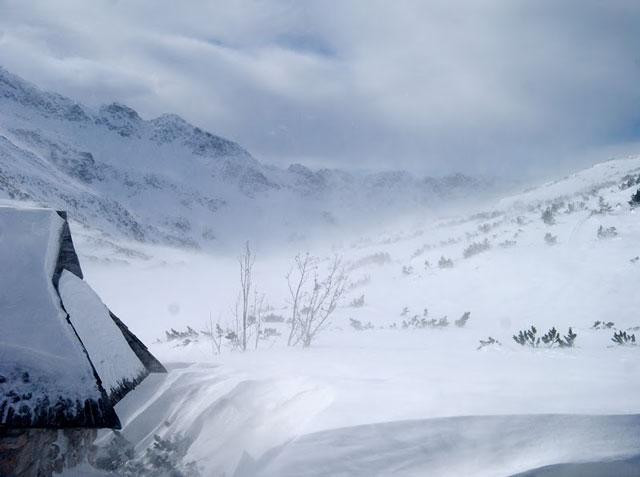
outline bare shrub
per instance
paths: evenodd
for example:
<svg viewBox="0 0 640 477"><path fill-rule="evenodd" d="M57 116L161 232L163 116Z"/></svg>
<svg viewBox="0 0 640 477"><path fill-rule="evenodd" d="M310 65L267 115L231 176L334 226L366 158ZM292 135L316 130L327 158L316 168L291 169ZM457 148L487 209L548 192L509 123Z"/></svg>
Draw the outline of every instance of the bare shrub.
<svg viewBox="0 0 640 477"><path fill-rule="evenodd" d="M207 325L206 330L202 331L202 334L210 339L212 348L212 354L216 355L221 353L221 347L223 339L225 333L221 326L217 322L214 328L213 321L210 315Z"/></svg>
<svg viewBox="0 0 640 477"><path fill-rule="evenodd" d="M255 340L254 345L254 349L258 349L259 341L262 336L262 326L263 318L262 316L267 307L264 303L265 302L265 298L264 294L260 295L258 293L254 293L254 298L251 310L251 314L249 315L248 324L254 327L254 334Z"/></svg>
<svg viewBox="0 0 640 477"><path fill-rule="evenodd" d="M297 255L293 269L286 275L292 308L288 346L300 345L304 347L309 347L317 336L327 325L331 316L342 299L346 289L347 277L340 257L334 256L324 276L320 275L317 259L309 255Z"/></svg>
<svg viewBox="0 0 640 477"><path fill-rule="evenodd" d="M246 351L247 347L247 332L250 303L250 299L253 283L253 268L255 261L255 255L250 248L248 240L245 244L245 249L239 259L240 271L240 281L241 289L240 293L241 321L241 347L242 351Z"/></svg>

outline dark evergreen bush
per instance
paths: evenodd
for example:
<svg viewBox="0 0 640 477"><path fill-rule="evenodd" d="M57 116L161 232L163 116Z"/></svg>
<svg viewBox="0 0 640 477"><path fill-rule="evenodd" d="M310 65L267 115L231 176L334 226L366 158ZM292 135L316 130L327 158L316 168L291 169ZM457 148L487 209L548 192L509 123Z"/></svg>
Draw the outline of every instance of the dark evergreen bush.
<svg viewBox="0 0 640 477"><path fill-rule="evenodd" d="M191 338L191 339L199 337L199 333L192 328L188 326L185 331L178 331L173 328L170 329L170 331L165 331L166 341L180 340L184 340L186 338Z"/></svg>
<svg viewBox="0 0 640 477"><path fill-rule="evenodd" d="M600 225L597 232L597 237L600 239L604 239L616 237L618 235L616 227L610 227L606 228L601 225Z"/></svg>
<svg viewBox="0 0 640 477"><path fill-rule="evenodd" d="M134 446L118 432L114 432L114 435L105 447L97 447L95 466L99 469L107 471L111 475L115 475L123 477L199 477L200 473L195 462L185 462L184 458L192 441L191 439L180 436L165 439L155 434L153 444L142 454L136 457L134 453Z"/></svg>
<svg viewBox="0 0 640 477"><path fill-rule="evenodd" d="M459 319L454 321L454 323L456 326L461 328L465 326L470 317L470 312L465 312Z"/></svg>
<svg viewBox="0 0 640 477"><path fill-rule="evenodd" d="M413 274L414 270L413 266L403 266L402 269L402 273L405 275L409 275Z"/></svg>
<svg viewBox="0 0 640 477"><path fill-rule="evenodd" d="M447 268L451 268L454 266L453 261L452 259L441 256L440 261L439 259L438 264L439 268L443 269Z"/></svg>
<svg viewBox="0 0 640 477"><path fill-rule="evenodd" d="M575 340L577 336L577 334L573 331L571 327L569 327L568 332L568 334L564 336L564 340L560 340L559 343L560 347L574 347Z"/></svg>
<svg viewBox="0 0 640 477"><path fill-rule="evenodd" d="M610 329L614 327L614 322L608 321L610 322L602 322L598 320L599 321L595 321L592 327L592 329L599 329L597 330L604 329Z"/></svg>
<svg viewBox="0 0 640 477"><path fill-rule="evenodd" d="M541 214L541 218L544 223L548 225L554 225L555 223L554 212L552 208L551 207L547 207Z"/></svg>
<svg viewBox="0 0 640 477"><path fill-rule="evenodd" d="M441 328L445 328L450 324L447 317L445 316L439 319L434 319L420 318L416 315L408 320L402 320L402 328L405 329L414 328L412 329Z"/></svg>
<svg viewBox="0 0 640 477"><path fill-rule="evenodd" d="M487 233L492 229L491 224L487 223L486 223L478 226L478 230L483 233Z"/></svg>
<svg viewBox="0 0 640 477"><path fill-rule="evenodd" d="M611 340L618 345L625 346L636 346L636 339L635 334L629 334L625 331L618 331L620 332L615 332Z"/></svg>
<svg viewBox="0 0 640 477"><path fill-rule="evenodd" d="M470 258L470 257L478 254L488 250L492 247L491 246L487 238L482 242L474 242L464 249L463 254L464 258Z"/></svg>
<svg viewBox="0 0 640 477"><path fill-rule="evenodd" d="M269 313L271 314L268 314L262 318L262 321L266 323L282 323L286 320L285 319L282 315L278 315L273 313Z"/></svg>
<svg viewBox="0 0 640 477"><path fill-rule="evenodd" d="M350 307L359 308L364 306L365 302L365 296L363 293L361 296L352 300L349 305Z"/></svg>
<svg viewBox="0 0 640 477"><path fill-rule="evenodd" d="M357 331L363 331L367 330L374 329L374 325L370 322L364 323L359 320L353 318L349 318L350 322L350 325Z"/></svg>
<svg viewBox="0 0 640 477"><path fill-rule="evenodd" d="M135 454L133 445L117 431L114 431L111 439L105 447L98 447L96 453L95 464L97 468L111 472L124 468L125 464L133 459Z"/></svg>
<svg viewBox="0 0 640 477"><path fill-rule="evenodd" d="M636 185L640 184L640 174L639 174L635 176L633 175L627 175L623 178L621 183L619 186L620 190L624 190L632 187Z"/></svg>
<svg viewBox="0 0 640 477"><path fill-rule="evenodd" d="M570 326L567 334L563 338L554 326L552 328L540 337L537 336L537 330L534 325L528 330L521 330L517 335L513 335L514 341L522 346L539 347L541 343L547 347L552 347L556 346L564 348L573 347L577 336Z"/></svg>
<svg viewBox="0 0 640 477"><path fill-rule="evenodd" d="M517 335L513 335L514 341L522 346L536 347L540 344L540 339L537 335L537 330L534 325L528 330L523 330L519 331Z"/></svg>
<svg viewBox="0 0 640 477"><path fill-rule="evenodd" d="M490 336L485 340L479 340L480 345L478 346L477 350L479 350L483 348L484 347L493 345L500 346L501 346L501 343L497 340Z"/></svg>
<svg viewBox="0 0 640 477"><path fill-rule="evenodd" d="M260 339L269 339L269 338L281 336L281 333L275 328L267 327L260 331Z"/></svg>
<svg viewBox="0 0 640 477"><path fill-rule="evenodd" d="M612 208L610 204L606 202L602 196L599 196L598 201L598 208L592 211L592 215L604 215L612 212Z"/></svg>

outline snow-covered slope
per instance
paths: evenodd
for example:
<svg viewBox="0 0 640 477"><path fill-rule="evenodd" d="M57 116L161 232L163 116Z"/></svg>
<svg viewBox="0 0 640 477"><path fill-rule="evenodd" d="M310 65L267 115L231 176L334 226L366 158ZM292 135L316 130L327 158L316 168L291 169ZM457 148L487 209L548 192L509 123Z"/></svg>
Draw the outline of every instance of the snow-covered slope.
<svg viewBox="0 0 640 477"><path fill-rule="evenodd" d="M640 333L637 292L640 261L640 211L628 202L640 186L640 157L605 162L553 182L498 201L492 207L434 220L427 218L383 224L358 237L345 233L311 252L323 258L337 252L347 260L352 287L328 329L309 350L286 348L287 322L264 323L282 334L260 342L259 350L239 354L223 343L220 355L205 334L210 318L224 327L234 325L232 312L238 290L236 257L130 244L120 251L79 230L88 255L87 279L115 308L138 318L130 327L152 344L153 353L174 364L166 378L153 378L119 404L118 411L124 417L123 435L140 454L153 443L153 434L185 444L184 462L195 462L205 475L453 475L502 476L537 470L547 476L567 469L579 475L637 475L639 471L640 346L619 346L612 341L614 332ZM257 254L255 285L272 307L272 315L290 316L285 277L296 250ZM511 337L533 324L541 335L554 325L565 336L570 326L577 335L574 347L523 347ZM182 330L192 326L198 336L168 341L163 332L171 327ZM467 310L472 314L463 328L454 324ZM437 265L441 258L450 259L452 267ZM480 347L490 336L499 342ZM364 295L362 306L350 305ZM111 436L105 435L99 445L104 446ZM446 326L436 326L447 315ZM596 321L613 324L594 327Z"/></svg>
<svg viewBox="0 0 640 477"><path fill-rule="evenodd" d="M580 463L583 469L573 474L558 472L562 476L573 475L628 476L637 475L640 443L640 416L621 416L529 415L525 416L483 416L405 421L344 428L307 435L272 450L257 461L245 460L236 473L235 477L319 477L341 475L378 476L400 475L405 476L490 476L503 477L560 463ZM603 466L604 473L590 474L589 469L598 467L593 463L609 463L609 467ZM630 455L636 463L629 465L630 474L623 471Z"/></svg>
<svg viewBox="0 0 640 477"><path fill-rule="evenodd" d="M313 171L297 163L284 170L260 163L239 145L193 126L177 116L171 114L145 121L132 108L114 103L94 110L59 95L45 92L0 68L0 194L9 198L32 201L55 208L68 210L72 218L92 227L136 240L208 248L218 247L249 238L283 240L304 236L314 229L364 222L403 210L419 207L437 207L455 200L488 192L489 183L458 174L440 179L415 177L405 172L390 172L362 175L327 169Z"/></svg>

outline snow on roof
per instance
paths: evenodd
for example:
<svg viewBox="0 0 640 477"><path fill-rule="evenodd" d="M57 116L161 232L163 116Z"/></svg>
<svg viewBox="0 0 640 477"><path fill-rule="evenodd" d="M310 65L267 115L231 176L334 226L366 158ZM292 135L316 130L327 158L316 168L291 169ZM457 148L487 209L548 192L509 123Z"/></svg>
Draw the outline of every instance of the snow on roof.
<svg viewBox="0 0 640 477"><path fill-rule="evenodd" d="M69 316L71 323L88 352L93 364L102 382L102 386L110 397L118 394L120 389L132 387L149 373L123 337L121 331L111 318L108 310L94 291L84 281L65 269L61 275L58 287L63 304Z"/></svg>
<svg viewBox="0 0 640 477"><path fill-rule="evenodd" d="M115 319L93 291L84 281L64 215L48 209L22 209L0 206L0 352L0 426L23 427L120 427L113 405L150 372L164 371L162 367L120 321ZM129 343L133 338L141 345L134 349ZM158 364L151 370L147 364L151 360Z"/></svg>

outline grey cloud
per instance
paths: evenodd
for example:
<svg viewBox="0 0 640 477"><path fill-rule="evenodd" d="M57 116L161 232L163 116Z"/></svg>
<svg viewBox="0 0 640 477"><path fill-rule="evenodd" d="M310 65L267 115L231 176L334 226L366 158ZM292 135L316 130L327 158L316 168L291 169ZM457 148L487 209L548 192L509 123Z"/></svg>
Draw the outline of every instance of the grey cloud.
<svg viewBox="0 0 640 477"><path fill-rule="evenodd" d="M24 2L0 0L0 64L40 85L93 104L116 100L133 106L147 117L173 111L201 126L241 142L259 158L281 164L307 161L314 165L359 168L408 168L419 172L440 173L456 170L512 175L554 167L571 167L593 160L594 151L628 151L621 142L638 140L640 89L640 4L634 1L541 1L509 2L487 1L291 1L191 2L179 5L164 0L127 2L98 1Z"/></svg>

